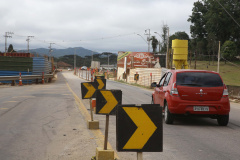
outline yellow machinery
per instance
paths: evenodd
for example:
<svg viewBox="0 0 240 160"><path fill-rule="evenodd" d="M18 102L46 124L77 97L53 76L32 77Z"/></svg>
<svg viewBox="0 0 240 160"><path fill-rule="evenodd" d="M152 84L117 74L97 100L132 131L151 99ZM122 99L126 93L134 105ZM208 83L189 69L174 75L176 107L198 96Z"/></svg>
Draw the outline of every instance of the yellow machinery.
<svg viewBox="0 0 240 160"><path fill-rule="evenodd" d="M173 64L174 64L176 69L188 69L188 65L187 61L188 55L188 40L184 40L174 39L176 40L172 40L173 57Z"/></svg>

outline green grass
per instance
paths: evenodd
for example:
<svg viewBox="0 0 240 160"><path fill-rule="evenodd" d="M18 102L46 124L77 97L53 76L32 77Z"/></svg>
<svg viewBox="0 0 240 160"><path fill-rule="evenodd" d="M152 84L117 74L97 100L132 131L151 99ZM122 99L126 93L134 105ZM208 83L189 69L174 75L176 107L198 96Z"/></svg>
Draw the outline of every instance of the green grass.
<svg viewBox="0 0 240 160"><path fill-rule="evenodd" d="M226 85L240 86L240 61L234 62L234 64L229 63L231 62L224 63L226 62L222 61L220 63L220 69L219 67L220 72L219 72L223 80ZM215 71L217 72L217 63L216 61L212 62L212 60L209 65L209 61L197 61L196 69L202 70L206 70ZM194 61L192 61L190 68L193 69L194 69Z"/></svg>

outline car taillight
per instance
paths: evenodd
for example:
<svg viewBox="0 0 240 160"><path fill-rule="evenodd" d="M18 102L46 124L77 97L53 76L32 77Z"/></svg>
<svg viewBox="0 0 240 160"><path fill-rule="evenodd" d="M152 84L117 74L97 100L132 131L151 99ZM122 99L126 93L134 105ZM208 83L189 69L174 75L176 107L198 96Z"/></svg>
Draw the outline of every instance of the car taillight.
<svg viewBox="0 0 240 160"><path fill-rule="evenodd" d="M178 96L178 92L176 82L174 82L172 86L172 88L170 94L173 96Z"/></svg>
<svg viewBox="0 0 240 160"><path fill-rule="evenodd" d="M228 90L225 84L224 85L223 96L221 96L225 98L228 97Z"/></svg>

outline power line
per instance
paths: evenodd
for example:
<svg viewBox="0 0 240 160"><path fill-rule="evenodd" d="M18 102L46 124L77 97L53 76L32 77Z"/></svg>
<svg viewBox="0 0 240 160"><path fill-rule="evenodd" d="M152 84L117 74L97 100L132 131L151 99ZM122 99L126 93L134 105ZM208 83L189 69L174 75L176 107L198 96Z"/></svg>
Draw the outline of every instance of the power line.
<svg viewBox="0 0 240 160"><path fill-rule="evenodd" d="M75 42L87 42L92 41L103 40L116 38L128 36L133 35L139 34L138 33L142 31L137 31L139 32L135 32L126 34L121 34L113 36L109 36L98 38L93 39L77 40L70 40L54 41L48 41L40 39L36 38L38 37L31 36L27 36L16 34L14 34L14 36L21 37L27 37L27 41L29 42L29 37L33 38L33 40L44 43L48 44L50 43L51 45L51 43L56 45L57 46L61 46L59 47L66 48L66 49L68 48L59 44L60 43L65 43L70 42L68 43Z"/></svg>
<svg viewBox="0 0 240 160"><path fill-rule="evenodd" d="M218 3L225 11L234 21L240 28L240 26L239 24L232 16L225 8L218 0L216 0Z"/></svg>
<svg viewBox="0 0 240 160"><path fill-rule="evenodd" d="M64 40L61 42L79 42L79 41L83 42L90 41L101 40L110 39L122 37L133 35L138 34L135 32L127 34L123 34L112 36L110 36L98 38L91 39L79 40ZM139 30L138 32L140 32Z"/></svg>
<svg viewBox="0 0 240 160"><path fill-rule="evenodd" d="M240 67L240 66L230 61L229 61L221 56L222 59L237 67Z"/></svg>
<svg viewBox="0 0 240 160"><path fill-rule="evenodd" d="M7 38L12 38L12 36L11 35L15 33L11 32L5 32L5 36L4 34L5 40L5 53L7 53Z"/></svg>

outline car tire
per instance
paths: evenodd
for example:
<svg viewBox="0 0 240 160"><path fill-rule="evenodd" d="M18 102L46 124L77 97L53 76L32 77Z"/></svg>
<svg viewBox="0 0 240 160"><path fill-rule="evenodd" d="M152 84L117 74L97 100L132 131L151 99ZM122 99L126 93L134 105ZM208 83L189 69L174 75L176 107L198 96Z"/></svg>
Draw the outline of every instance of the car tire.
<svg viewBox="0 0 240 160"><path fill-rule="evenodd" d="M217 121L219 126L227 126L227 125L229 121L229 115L220 115L219 117L218 115Z"/></svg>
<svg viewBox="0 0 240 160"><path fill-rule="evenodd" d="M173 124L174 118L174 116L169 112L168 108L168 104L166 101L164 108L164 119L166 124Z"/></svg>
<svg viewBox="0 0 240 160"><path fill-rule="evenodd" d="M154 104L154 101L152 96L151 104Z"/></svg>

